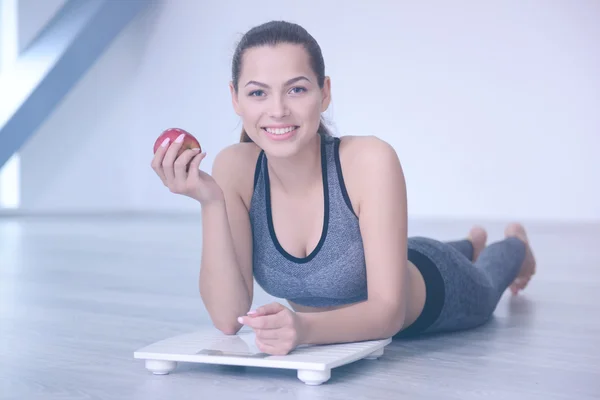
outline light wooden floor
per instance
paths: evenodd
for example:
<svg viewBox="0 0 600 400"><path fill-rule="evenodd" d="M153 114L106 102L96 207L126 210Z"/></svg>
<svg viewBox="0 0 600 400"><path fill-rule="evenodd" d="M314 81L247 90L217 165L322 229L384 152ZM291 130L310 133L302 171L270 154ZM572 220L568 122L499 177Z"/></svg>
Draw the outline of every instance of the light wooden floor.
<svg viewBox="0 0 600 400"><path fill-rule="evenodd" d="M45 399L333 399L575 399L600 399L600 225L536 225L529 228L539 262L539 272L524 295L512 299L507 293L497 308L494 321L480 329L456 334L393 343L379 361L361 361L334 370L331 381L320 387L307 387L297 379L294 371L218 366L181 366L170 376L153 376L146 371L141 361L133 360L133 351L152 342L210 323L196 291L201 237L198 217L180 218L100 219L0 219L0 398L24 400ZM410 233L448 239L463 236L469 226L464 223L411 223ZM501 237L502 225L489 225L491 241ZM259 291L256 305L272 300Z"/></svg>

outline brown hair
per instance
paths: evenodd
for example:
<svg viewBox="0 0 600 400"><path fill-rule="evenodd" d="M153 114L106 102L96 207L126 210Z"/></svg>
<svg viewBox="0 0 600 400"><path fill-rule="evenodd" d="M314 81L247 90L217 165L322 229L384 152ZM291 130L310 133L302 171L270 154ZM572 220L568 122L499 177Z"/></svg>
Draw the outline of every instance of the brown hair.
<svg viewBox="0 0 600 400"><path fill-rule="evenodd" d="M267 45L273 46L282 43L300 44L305 48L309 55L311 64L313 71L317 76L317 81L320 88L323 88L325 77L325 65L320 47L314 38L300 25L284 21L271 21L255 27L249 30L242 38L238 44L233 57L232 64L232 82L236 92L238 91L239 76L242 66L242 58L244 51L250 48ZM322 117L317 132L317 133L323 136L332 136ZM252 141L243 128L240 137L240 142L250 142Z"/></svg>

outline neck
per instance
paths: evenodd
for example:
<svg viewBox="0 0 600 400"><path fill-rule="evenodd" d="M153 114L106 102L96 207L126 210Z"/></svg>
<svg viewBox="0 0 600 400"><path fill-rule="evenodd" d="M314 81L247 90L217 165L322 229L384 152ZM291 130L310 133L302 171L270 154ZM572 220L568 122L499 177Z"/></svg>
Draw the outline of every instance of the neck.
<svg viewBox="0 0 600 400"><path fill-rule="evenodd" d="M320 135L315 135L315 138L300 152L291 157L281 158L269 158L268 165L271 182L282 189L285 193L305 193L316 184L321 184L322 175L321 160L321 139Z"/></svg>

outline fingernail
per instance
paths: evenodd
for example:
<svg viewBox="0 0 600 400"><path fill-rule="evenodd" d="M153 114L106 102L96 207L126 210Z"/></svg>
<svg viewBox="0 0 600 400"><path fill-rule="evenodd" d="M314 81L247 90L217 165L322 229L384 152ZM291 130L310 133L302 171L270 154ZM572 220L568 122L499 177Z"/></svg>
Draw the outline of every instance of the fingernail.
<svg viewBox="0 0 600 400"><path fill-rule="evenodd" d="M183 134L179 135L176 139L175 142L180 143L183 141L185 134Z"/></svg>
<svg viewBox="0 0 600 400"><path fill-rule="evenodd" d="M243 318L242 317L238 317L237 321L241 324L243 324Z"/></svg>
<svg viewBox="0 0 600 400"><path fill-rule="evenodd" d="M170 138L165 138L167 139L164 139L161 145L161 147L166 147L168 144L170 140Z"/></svg>
<svg viewBox="0 0 600 400"><path fill-rule="evenodd" d="M248 312L247 315L255 315L257 312L254 310L252 310Z"/></svg>
<svg viewBox="0 0 600 400"><path fill-rule="evenodd" d="M198 151L201 149L199 148L193 148L190 150L194 151Z"/></svg>

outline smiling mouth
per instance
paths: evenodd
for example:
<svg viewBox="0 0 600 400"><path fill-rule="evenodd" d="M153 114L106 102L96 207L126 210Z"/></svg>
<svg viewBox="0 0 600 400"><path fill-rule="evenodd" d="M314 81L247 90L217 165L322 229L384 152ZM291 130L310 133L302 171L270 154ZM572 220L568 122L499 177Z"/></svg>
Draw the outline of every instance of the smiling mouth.
<svg viewBox="0 0 600 400"><path fill-rule="evenodd" d="M281 128L275 128L263 127L262 129L267 132L273 135L284 135L289 133L299 128L299 126L287 126L289 127Z"/></svg>

